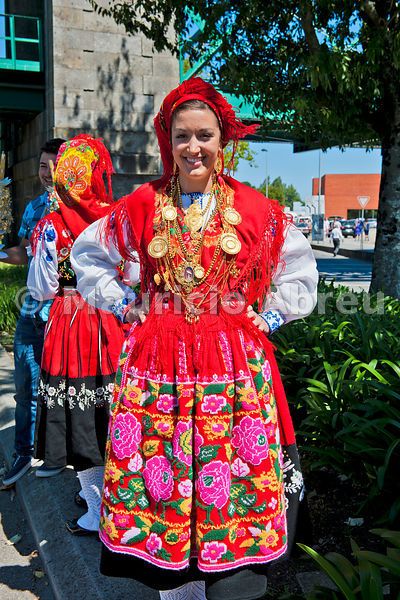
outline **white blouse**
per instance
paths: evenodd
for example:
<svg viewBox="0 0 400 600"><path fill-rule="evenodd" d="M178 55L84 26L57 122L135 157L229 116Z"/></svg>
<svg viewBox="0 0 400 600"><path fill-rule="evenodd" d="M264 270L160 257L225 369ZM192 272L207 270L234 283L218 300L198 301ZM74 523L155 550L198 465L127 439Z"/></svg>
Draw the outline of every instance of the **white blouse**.
<svg viewBox="0 0 400 600"><path fill-rule="evenodd" d="M280 264L274 279L274 291L269 296L264 307L263 317L273 331L284 323L309 315L316 305L318 276L315 259L310 245L304 235L290 222L286 229ZM90 225L75 241L71 254L71 263L77 277L77 289L90 304L121 316L120 309L126 307L135 297L134 293L115 277L115 267L122 259L112 242L107 247L100 238L99 232L103 225L103 219ZM140 268L138 256L137 262L130 265L129 280L138 283ZM128 237L125 234L125 243L129 248ZM183 197L185 207L185 197Z"/></svg>
<svg viewBox="0 0 400 600"><path fill-rule="evenodd" d="M27 285L31 294L35 299L40 301L53 299L57 294L59 287L58 256L57 255L57 233L51 222L47 222L43 229L38 243L28 271ZM125 261L123 274L123 278L120 284L121 294L125 297L134 299L135 295L132 291L130 286L135 284L138 279L138 265ZM113 279L117 277L117 271L116 267L121 261L121 257L113 263L112 270L109 274ZM103 290L103 297L107 299L107 290ZM119 253L112 254L109 256L113 259ZM96 265L93 264L94 274L96 274ZM86 263L89 269L93 265ZM103 307L93 302L99 308ZM110 310L107 304L105 309ZM97 223L94 228L97 230Z"/></svg>

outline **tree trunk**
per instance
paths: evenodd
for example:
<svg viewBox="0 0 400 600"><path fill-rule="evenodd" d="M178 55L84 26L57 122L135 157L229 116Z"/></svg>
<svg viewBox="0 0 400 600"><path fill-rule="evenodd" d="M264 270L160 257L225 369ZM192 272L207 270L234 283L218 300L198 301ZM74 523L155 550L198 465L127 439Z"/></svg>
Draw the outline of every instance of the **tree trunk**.
<svg viewBox="0 0 400 600"><path fill-rule="evenodd" d="M382 291L386 294L400 299L400 105L397 105L396 118L390 134L382 147L382 168L379 199L377 230L372 276L370 292Z"/></svg>

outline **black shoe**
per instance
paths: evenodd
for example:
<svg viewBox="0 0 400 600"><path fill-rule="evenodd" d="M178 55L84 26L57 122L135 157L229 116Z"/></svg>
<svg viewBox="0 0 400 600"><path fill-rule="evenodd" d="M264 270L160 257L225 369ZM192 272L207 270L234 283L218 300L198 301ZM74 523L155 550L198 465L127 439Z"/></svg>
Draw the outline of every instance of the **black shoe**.
<svg viewBox="0 0 400 600"><path fill-rule="evenodd" d="M97 535L98 532L96 531L89 530L82 527L78 524L78 520L79 519L75 518L65 522L65 525L67 529L71 534L79 536Z"/></svg>
<svg viewBox="0 0 400 600"><path fill-rule="evenodd" d="M13 462L11 467L8 471L3 478L3 486L11 486L27 472L30 468L32 464L32 456L24 456L16 455Z"/></svg>
<svg viewBox="0 0 400 600"><path fill-rule="evenodd" d="M79 492L76 492L74 496L74 501L77 506L81 508L88 509L88 507L87 503L85 499L81 497Z"/></svg>

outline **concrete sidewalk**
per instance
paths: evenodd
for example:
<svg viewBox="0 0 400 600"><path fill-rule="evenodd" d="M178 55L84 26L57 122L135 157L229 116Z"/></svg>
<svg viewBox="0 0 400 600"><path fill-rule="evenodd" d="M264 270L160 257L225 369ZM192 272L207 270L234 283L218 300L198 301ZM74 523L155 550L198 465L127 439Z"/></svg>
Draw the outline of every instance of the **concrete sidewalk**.
<svg viewBox="0 0 400 600"><path fill-rule="evenodd" d="M159 600L159 593L129 579L103 577L98 571L101 545L97 537L75 537L68 533L64 524L65 520L83 514L73 501L74 493L80 488L75 472L68 468L60 475L49 478L36 478L33 468L16 483L16 491L20 502L24 510L56 599L61 600L109 600ZM0 345L0 442L7 464L11 465L14 437L14 411L15 407L13 375L14 365L8 353Z"/></svg>

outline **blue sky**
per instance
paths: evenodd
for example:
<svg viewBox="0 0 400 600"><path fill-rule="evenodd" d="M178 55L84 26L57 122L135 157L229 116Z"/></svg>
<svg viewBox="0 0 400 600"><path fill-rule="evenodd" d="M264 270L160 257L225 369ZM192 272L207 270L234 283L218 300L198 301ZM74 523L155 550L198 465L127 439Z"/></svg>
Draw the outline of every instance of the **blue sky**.
<svg viewBox="0 0 400 600"><path fill-rule="evenodd" d="M254 185L260 185L265 179L266 170L271 181L280 176L284 183L294 185L304 201L311 193L311 183L313 177L318 177L318 150L293 154L293 144L272 142L263 144L257 143L251 143L251 148L256 154L255 166L251 167L244 161L240 161L235 177L241 181L248 181ZM364 149L347 149L343 152L336 147L325 152L321 152L321 176L326 174L377 173L381 173L381 159L380 150L373 150L368 152ZM261 150L267 148L267 152Z"/></svg>

